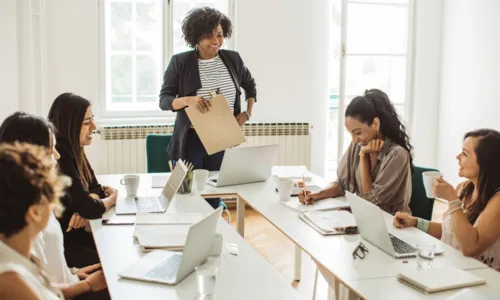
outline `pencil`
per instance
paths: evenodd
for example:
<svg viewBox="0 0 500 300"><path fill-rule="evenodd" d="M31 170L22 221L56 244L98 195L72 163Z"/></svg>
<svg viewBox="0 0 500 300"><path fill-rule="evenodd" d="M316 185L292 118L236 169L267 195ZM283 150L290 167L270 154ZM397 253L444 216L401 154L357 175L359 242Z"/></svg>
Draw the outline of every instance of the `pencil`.
<svg viewBox="0 0 500 300"><path fill-rule="evenodd" d="M170 169L171 173L173 170L172 162L170 159L168 162Z"/></svg>

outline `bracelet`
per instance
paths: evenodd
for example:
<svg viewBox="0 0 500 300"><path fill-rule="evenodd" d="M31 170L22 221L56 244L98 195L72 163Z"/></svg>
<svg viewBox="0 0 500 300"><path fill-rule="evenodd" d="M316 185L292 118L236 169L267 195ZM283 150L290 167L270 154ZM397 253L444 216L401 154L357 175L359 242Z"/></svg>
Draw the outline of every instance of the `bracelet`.
<svg viewBox="0 0 500 300"><path fill-rule="evenodd" d="M455 207L456 206L460 206L461 208L462 202L460 200L456 199L457 200L450 201L448 204L449 208Z"/></svg>
<svg viewBox="0 0 500 300"><path fill-rule="evenodd" d="M462 207L461 206L459 207L450 208L446 213L448 215L450 215L458 211L462 211Z"/></svg>
<svg viewBox="0 0 500 300"><path fill-rule="evenodd" d="M244 110L243 115L244 113L247 119L247 121L250 120L250 116L248 112L246 110L245 112Z"/></svg>
<svg viewBox="0 0 500 300"><path fill-rule="evenodd" d="M417 228L422 231L425 232L427 232L429 227L429 221L425 220L426 219L417 218Z"/></svg>

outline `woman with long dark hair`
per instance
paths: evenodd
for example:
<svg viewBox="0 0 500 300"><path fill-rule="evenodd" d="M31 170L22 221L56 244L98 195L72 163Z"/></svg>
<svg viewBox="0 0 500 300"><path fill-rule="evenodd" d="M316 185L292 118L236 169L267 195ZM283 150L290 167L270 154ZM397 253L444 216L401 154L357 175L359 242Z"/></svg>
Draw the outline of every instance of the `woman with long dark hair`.
<svg viewBox="0 0 500 300"><path fill-rule="evenodd" d="M399 228L406 227L416 227L425 232L462 251L464 255L475 257L500 272L500 143L500 132L490 129L482 129L469 132L465 135L462 151L457 155L459 167L459 176L468 179L455 189L442 178L435 178L433 185L433 192L436 197L446 200L449 207L443 218L442 223L432 222L414 217L404 213L397 213L394 219L394 226Z"/></svg>
<svg viewBox="0 0 500 300"><path fill-rule="evenodd" d="M72 274L67 266L64 253L63 233L60 224L56 218L55 214L51 212L47 225L41 233L37 235L32 244L31 251L40 261L41 264L53 282L54 285L60 288L66 298L81 299L109 299L108 293L105 289L106 285L105 279L99 264L92 265L78 270L77 274ZM56 161L61 157L56 149L55 129L51 123L40 117L22 112L17 112L6 118L0 127L0 143L5 143L12 144L16 142L27 143L45 148L51 156L54 164L54 168L56 168Z"/></svg>
<svg viewBox="0 0 500 300"><path fill-rule="evenodd" d="M62 202L66 209L60 221L64 234L66 260L69 267L81 267L98 263L99 259L91 233L85 231L86 220L101 218L103 213L116 203L117 191L111 187L101 186L98 182L85 154L84 147L91 144L93 132L96 128L93 118L91 103L83 97L70 93L65 93L58 96L54 101L49 111L48 118L56 127L57 149L61 156L59 163L61 171L72 179L72 184ZM75 213L78 217L74 218Z"/></svg>
<svg viewBox="0 0 500 300"><path fill-rule="evenodd" d="M385 93L376 89L366 90L365 95L355 97L347 107L345 114L345 126L353 138L347 151L344 155L338 167L338 176L337 181L331 184L321 191L314 193L306 191L299 195L299 200L304 203L311 203L322 199L341 196L347 191L354 193L367 200L377 205L382 209L392 214L401 211L410 212L409 205L411 194L411 176L413 165L412 147L404 125L401 121L394 107Z"/></svg>

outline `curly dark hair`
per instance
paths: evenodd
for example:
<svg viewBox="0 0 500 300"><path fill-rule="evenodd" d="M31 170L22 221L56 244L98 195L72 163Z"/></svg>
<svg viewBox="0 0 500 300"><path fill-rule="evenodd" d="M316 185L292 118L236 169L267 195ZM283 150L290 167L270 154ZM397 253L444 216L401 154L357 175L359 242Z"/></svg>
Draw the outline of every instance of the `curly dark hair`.
<svg viewBox="0 0 500 300"><path fill-rule="evenodd" d="M64 190L69 184L67 177L59 175L57 170L54 166L50 153L45 147L17 142L13 144L0 144L0 175L0 206L0 233L8 237L21 231L26 225L26 214L30 206L38 204L44 199L55 205L57 209L61 210L59 199L63 196Z"/></svg>
<svg viewBox="0 0 500 300"><path fill-rule="evenodd" d="M380 120L380 131L383 136L387 137L408 151L410 158L410 163L412 174L414 169L413 160L413 147L410 142L410 138L406 132L406 128L389 99L388 95L382 91L377 89L371 89L365 91L364 95L356 97L350 102L346 109L345 117L352 117L357 119L361 122L366 124L371 125L377 116Z"/></svg>
<svg viewBox="0 0 500 300"><path fill-rule="evenodd" d="M212 36L213 30L217 28L218 24L222 26L224 38L230 38L232 34L232 24L230 19L225 15L216 9L208 7L201 8L196 8L189 11L184 19L182 23L182 29L183 37L189 47L195 48L196 46L203 37Z"/></svg>

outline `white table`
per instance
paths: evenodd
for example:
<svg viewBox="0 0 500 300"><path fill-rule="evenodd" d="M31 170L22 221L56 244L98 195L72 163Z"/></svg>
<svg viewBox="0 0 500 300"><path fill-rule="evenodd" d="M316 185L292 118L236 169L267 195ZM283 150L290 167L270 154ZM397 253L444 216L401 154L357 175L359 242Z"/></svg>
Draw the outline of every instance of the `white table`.
<svg viewBox="0 0 500 300"><path fill-rule="evenodd" d="M133 226L119 225L111 225L103 226L100 219L91 221L91 226L110 293L113 299L197 299L197 282L193 273L178 284L174 286L137 281L119 278L117 273L133 263L143 255L138 245L133 243ZM238 245L239 249L239 255L235 256L228 254L222 256L222 266L219 271L216 286L216 293L217 299L300 299L300 295L248 244L236 233L226 221L221 220L217 231L224 235L225 240ZM199 212L205 214L209 213L212 209L200 195L176 195L175 199L169 208L169 212ZM151 175L141 175L139 193L146 196L159 195L161 189L151 189ZM102 184L117 188L122 195L126 192L119 183L120 175L97 176ZM110 217L115 214L112 208L104 217Z"/></svg>
<svg viewBox="0 0 500 300"><path fill-rule="evenodd" d="M402 299L406 300L427 299L431 300L446 299L459 291L460 290L453 290L425 295L401 283L396 278L392 277L390 278L384 278L349 282L351 288L355 290L357 294L364 298L370 299L379 299L383 300L391 298L392 299ZM471 289L493 293L500 299L500 273L490 268L482 269L470 270L469 272L474 274L486 280L488 284L469 288Z"/></svg>

